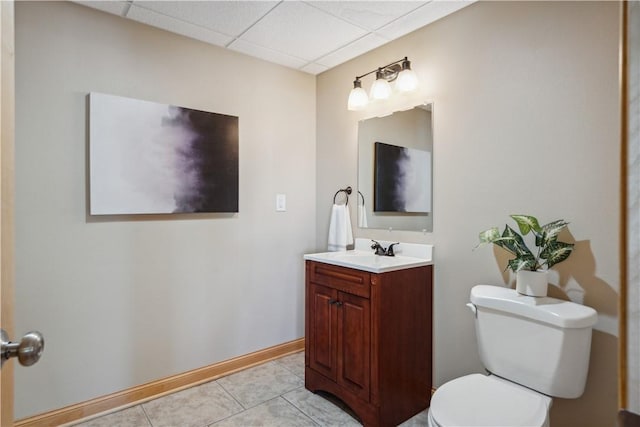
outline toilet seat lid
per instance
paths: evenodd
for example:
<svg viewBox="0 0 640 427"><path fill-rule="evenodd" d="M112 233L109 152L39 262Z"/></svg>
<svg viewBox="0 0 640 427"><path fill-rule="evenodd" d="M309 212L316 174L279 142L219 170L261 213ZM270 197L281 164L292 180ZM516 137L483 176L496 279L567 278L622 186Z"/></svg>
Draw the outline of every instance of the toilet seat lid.
<svg viewBox="0 0 640 427"><path fill-rule="evenodd" d="M521 386L491 375L471 374L448 382L438 388L432 398L430 409L431 414L438 425L447 426L490 426L529 427L546 425L551 398Z"/></svg>

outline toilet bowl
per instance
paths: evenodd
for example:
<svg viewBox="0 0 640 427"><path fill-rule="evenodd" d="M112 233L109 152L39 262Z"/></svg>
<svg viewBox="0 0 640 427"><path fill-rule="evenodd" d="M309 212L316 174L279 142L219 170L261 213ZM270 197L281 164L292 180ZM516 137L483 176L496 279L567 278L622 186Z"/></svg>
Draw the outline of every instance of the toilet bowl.
<svg viewBox="0 0 640 427"><path fill-rule="evenodd" d="M549 427L549 411L552 401L550 397L492 375L471 374L451 381L438 388L431 401L431 405L428 414L428 427L451 427L455 426L466 427Z"/></svg>
<svg viewBox="0 0 640 427"><path fill-rule="evenodd" d="M479 285L472 288L469 307L475 316L475 328L480 358L489 375L471 374L449 381L438 388L432 397L428 414L428 426L436 427L550 427L549 412L552 402L552 397L577 398L583 394L588 372L592 330L598 315L592 308L571 302L547 297L532 297L519 294L514 290L496 286Z"/></svg>

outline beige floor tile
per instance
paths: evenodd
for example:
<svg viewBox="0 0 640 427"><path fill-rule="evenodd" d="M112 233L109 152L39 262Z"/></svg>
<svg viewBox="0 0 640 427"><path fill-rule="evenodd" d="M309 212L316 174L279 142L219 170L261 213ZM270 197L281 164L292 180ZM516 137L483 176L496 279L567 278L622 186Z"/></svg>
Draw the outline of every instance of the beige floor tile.
<svg viewBox="0 0 640 427"><path fill-rule="evenodd" d="M348 414L330 401L319 395L313 393L302 387L283 395L284 400L285 399L311 418L321 426L352 427L361 426L362 424Z"/></svg>
<svg viewBox="0 0 640 427"><path fill-rule="evenodd" d="M141 406L136 406L110 414L91 420L78 424L73 425L76 427L110 427L114 426L123 427L149 427L151 426Z"/></svg>
<svg viewBox="0 0 640 427"><path fill-rule="evenodd" d="M279 397L263 403L250 409L214 424L210 427L255 427L253 426L303 427L308 426L313 427L317 426L313 421L281 397Z"/></svg>
<svg viewBox="0 0 640 427"><path fill-rule="evenodd" d="M219 379L215 381L174 393L137 406L76 425L76 427L198 427L213 426L217 427L232 426L248 427L253 426L308 426L355 427L361 425L348 409L344 410L344 404L310 392L304 388L304 352L299 352ZM424 411L401 425L401 427L419 427L427 425L427 411Z"/></svg>
<svg viewBox="0 0 640 427"><path fill-rule="evenodd" d="M423 427L428 425L427 421L428 419L428 409L419 413L412 418L408 420L401 424L400 425L399 427Z"/></svg>
<svg viewBox="0 0 640 427"><path fill-rule="evenodd" d="M143 408L154 427L202 427L228 417L243 410L240 404L236 401L216 382L210 382L175 393L166 396L143 404Z"/></svg>
<svg viewBox="0 0 640 427"><path fill-rule="evenodd" d="M274 361L257 366L217 380L221 386L246 408L252 407L299 387L303 385L304 380L294 374L290 371Z"/></svg>
<svg viewBox="0 0 640 427"><path fill-rule="evenodd" d="M304 379L305 361L304 351L296 353L281 358L276 360L277 363L289 370L297 376Z"/></svg>

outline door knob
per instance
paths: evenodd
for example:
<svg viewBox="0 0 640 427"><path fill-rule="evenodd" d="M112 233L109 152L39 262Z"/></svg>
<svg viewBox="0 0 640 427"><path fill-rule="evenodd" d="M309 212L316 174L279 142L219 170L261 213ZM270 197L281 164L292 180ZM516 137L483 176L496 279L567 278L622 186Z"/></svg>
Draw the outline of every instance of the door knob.
<svg viewBox="0 0 640 427"><path fill-rule="evenodd" d="M40 358L44 349L44 339L41 333L36 331L29 332L23 336L19 343L10 342L7 333L2 329L0 329L1 340L0 347L0 355L1 365L7 360L13 357L17 357L20 364L24 366L30 366L36 363Z"/></svg>

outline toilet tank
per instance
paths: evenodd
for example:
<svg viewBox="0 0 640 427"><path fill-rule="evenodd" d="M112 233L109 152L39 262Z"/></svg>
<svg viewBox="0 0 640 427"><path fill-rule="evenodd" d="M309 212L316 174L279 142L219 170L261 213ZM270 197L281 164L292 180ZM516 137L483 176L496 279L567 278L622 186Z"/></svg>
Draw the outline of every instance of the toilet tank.
<svg viewBox="0 0 640 427"><path fill-rule="evenodd" d="M476 319L475 324L480 357L487 370L493 374L550 396L565 398L576 398L582 395L586 383L590 354L592 328L597 319L597 312L592 308L571 302L548 297L533 297L522 295L511 289L496 286L478 285L472 289L470 298Z"/></svg>

